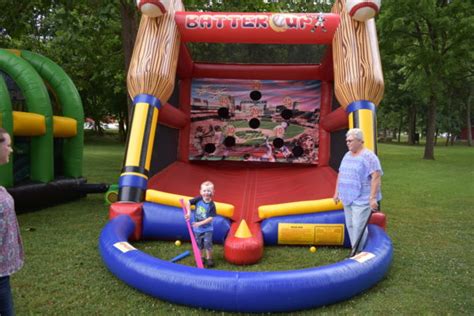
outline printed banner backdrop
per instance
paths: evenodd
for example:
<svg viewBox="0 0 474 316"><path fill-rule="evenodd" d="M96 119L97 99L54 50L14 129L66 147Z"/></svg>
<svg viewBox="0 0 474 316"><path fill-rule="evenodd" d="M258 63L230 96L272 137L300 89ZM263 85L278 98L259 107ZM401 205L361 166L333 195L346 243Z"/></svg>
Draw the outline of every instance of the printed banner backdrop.
<svg viewBox="0 0 474 316"><path fill-rule="evenodd" d="M222 160L317 164L319 139L320 81L316 80L263 80L217 79L206 78L193 80L191 96L191 130L189 160Z"/></svg>

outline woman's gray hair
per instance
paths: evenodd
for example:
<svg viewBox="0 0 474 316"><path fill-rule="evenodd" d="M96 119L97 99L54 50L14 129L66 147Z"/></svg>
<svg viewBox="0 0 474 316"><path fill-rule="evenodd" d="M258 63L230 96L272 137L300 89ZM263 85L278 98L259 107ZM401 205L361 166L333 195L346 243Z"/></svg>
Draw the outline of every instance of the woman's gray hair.
<svg viewBox="0 0 474 316"><path fill-rule="evenodd" d="M351 136L352 136L357 139L363 142L364 141L364 137L363 132L361 129L357 128L353 128L347 131L349 132L346 133L346 137Z"/></svg>

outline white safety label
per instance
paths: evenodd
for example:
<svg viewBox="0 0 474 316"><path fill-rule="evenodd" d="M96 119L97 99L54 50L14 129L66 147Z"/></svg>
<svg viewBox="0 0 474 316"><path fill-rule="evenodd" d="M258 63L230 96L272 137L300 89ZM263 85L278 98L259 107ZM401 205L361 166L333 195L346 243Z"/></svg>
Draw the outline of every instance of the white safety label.
<svg viewBox="0 0 474 316"><path fill-rule="evenodd" d="M136 250L138 250L132 246L132 245L127 242L118 242L113 245L113 246L119 250L123 253L125 253L129 251Z"/></svg>
<svg viewBox="0 0 474 316"><path fill-rule="evenodd" d="M363 263L375 257L375 254L368 252L360 252L360 253L350 258L351 259L358 261L359 263Z"/></svg>

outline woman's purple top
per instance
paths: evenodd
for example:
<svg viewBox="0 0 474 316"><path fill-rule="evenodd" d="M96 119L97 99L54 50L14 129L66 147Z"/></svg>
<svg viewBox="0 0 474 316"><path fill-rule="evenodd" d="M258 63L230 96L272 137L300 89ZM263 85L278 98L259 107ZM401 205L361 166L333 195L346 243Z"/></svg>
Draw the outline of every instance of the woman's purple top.
<svg viewBox="0 0 474 316"><path fill-rule="evenodd" d="M342 161L339 169L338 184L338 196L344 205L352 205L350 204L364 205L369 204L369 200L371 188L371 173L378 171L382 176L383 172L378 157L371 151L364 148L359 155L353 156L350 151L345 154ZM380 190L378 190L376 198L378 202L382 198Z"/></svg>
<svg viewBox="0 0 474 316"><path fill-rule="evenodd" d="M5 188L0 186L0 277L8 276L19 270L23 266L24 258L23 248L19 230L19 226L17 220L14 208L14 200Z"/></svg>

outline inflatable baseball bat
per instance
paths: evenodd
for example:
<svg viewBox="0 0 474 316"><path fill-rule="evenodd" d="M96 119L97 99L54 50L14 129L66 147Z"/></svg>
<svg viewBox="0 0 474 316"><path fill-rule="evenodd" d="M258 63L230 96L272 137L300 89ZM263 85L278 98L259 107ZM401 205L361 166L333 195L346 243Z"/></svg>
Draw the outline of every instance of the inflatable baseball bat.
<svg viewBox="0 0 474 316"><path fill-rule="evenodd" d="M181 260L190 255L190 251L188 250L186 250L186 251L171 259L171 260L169 261L174 263Z"/></svg>
<svg viewBox="0 0 474 316"><path fill-rule="evenodd" d="M124 163L119 180L119 188L118 201L140 203L144 201L148 183L155 137L157 130L159 113L162 107L173 93L175 82L180 43L180 37L175 20L175 12L184 11L184 7L181 0L166 1L162 0L140 0L138 5L143 14L141 18L127 77L127 86L129 95L133 100L132 117L129 130Z"/></svg>
<svg viewBox="0 0 474 316"><path fill-rule="evenodd" d="M194 255L195 260L198 268L204 268L201 257L201 254L196 242L191 226L189 219L186 219L186 223L190 237ZM185 204L184 199L181 198L180 201L183 211L183 212L186 217L187 212L187 208Z"/></svg>

